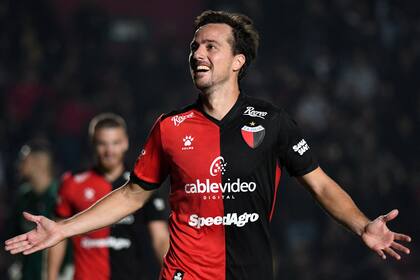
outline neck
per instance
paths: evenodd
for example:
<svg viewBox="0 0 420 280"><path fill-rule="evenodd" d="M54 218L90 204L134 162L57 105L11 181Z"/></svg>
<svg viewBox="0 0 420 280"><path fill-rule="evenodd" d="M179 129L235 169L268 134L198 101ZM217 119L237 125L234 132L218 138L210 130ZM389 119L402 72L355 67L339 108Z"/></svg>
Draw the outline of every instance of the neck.
<svg viewBox="0 0 420 280"><path fill-rule="evenodd" d="M121 164L114 168L109 170L101 169L103 170L103 174L106 179L108 182L112 182L119 178L123 173L125 169L124 166L125 165L121 163Z"/></svg>
<svg viewBox="0 0 420 280"><path fill-rule="evenodd" d="M35 193L40 194L46 191L52 182L52 176L47 172L39 172L37 175L32 177L29 181Z"/></svg>
<svg viewBox="0 0 420 280"><path fill-rule="evenodd" d="M204 90L200 95L202 103L203 109L207 114L220 121L231 109L234 105L238 98L240 93L239 87L236 82L233 86L210 90Z"/></svg>

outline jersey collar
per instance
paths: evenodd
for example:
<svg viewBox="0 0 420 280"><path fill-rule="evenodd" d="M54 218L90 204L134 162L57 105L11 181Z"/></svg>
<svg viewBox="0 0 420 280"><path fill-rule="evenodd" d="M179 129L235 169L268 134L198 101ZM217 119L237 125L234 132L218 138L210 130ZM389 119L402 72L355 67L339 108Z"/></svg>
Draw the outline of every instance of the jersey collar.
<svg viewBox="0 0 420 280"><path fill-rule="evenodd" d="M220 127L224 127L232 121L240 112L242 105L245 101L245 95L242 93L240 93L234 105L224 117L220 120L218 120L206 113L203 108L202 103L200 97L196 102L196 106L197 110L203 114L206 118Z"/></svg>

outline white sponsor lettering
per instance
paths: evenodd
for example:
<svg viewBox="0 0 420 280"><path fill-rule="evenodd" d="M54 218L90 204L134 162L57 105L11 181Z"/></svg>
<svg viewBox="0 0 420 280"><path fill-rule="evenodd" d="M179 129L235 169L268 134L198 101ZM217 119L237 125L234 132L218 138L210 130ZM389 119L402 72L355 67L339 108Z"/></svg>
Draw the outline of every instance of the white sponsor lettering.
<svg viewBox="0 0 420 280"><path fill-rule="evenodd" d="M247 214L246 212L241 215L236 214L238 213L229 213L225 216L207 217L201 217L196 214L190 215L188 224L193 227L200 228L204 226L221 225L234 225L238 227L243 227L249 222L254 222L258 220L260 216L256 213Z"/></svg>
<svg viewBox="0 0 420 280"><path fill-rule="evenodd" d="M194 116L194 112L189 113L191 114L183 115L177 115L172 117L171 119L176 127L177 126L178 126L187 119L192 118Z"/></svg>
<svg viewBox="0 0 420 280"><path fill-rule="evenodd" d="M97 248L111 248L117 250L128 248L131 246L131 242L129 239L121 238L110 237L106 238L100 238L96 239L86 238L82 238L81 242L81 246L86 249Z"/></svg>
<svg viewBox="0 0 420 280"><path fill-rule="evenodd" d="M218 199L227 200L236 199L235 194L242 193L254 192L256 190L257 186L255 182L242 182L240 178L235 178L237 179L232 181L228 178L224 183L220 182L214 182L210 179L204 179L204 182L197 178L193 183L188 183L184 186L184 190L186 194L192 195L196 194L201 195L203 200L220 200ZM222 156L217 156L213 161L210 166L209 172L212 177L217 176L220 172L223 176L225 174L226 170L227 163Z"/></svg>
<svg viewBox="0 0 420 280"><path fill-rule="evenodd" d="M248 108L247 106L245 113L244 111L243 115L247 115L252 117L256 117L260 118L265 119L265 116L269 113L262 111L256 111L254 107L249 106Z"/></svg>
<svg viewBox="0 0 420 280"><path fill-rule="evenodd" d="M302 156L308 149L309 151L309 146L303 138L300 142L292 147L294 152L300 153L298 154Z"/></svg>
<svg viewBox="0 0 420 280"><path fill-rule="evenodd" d="M256 182L241 182L240 178L237 178L237 180L231 183L229 178L227 182L223 183L225 184L219 183L210 183L210 180L207 178L205 182L201 182L198 178L195 183L185 184L185 192L188 194L203 194L208 193L206 194L233 193L237 193L254 192L256 189Z"/></svg>

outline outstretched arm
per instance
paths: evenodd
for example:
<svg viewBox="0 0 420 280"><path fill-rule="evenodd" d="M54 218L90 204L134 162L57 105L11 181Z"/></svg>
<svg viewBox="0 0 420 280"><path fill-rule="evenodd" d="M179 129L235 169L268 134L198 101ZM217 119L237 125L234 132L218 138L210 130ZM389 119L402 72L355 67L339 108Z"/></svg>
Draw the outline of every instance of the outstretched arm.
<svg viewBox="0 0 420 280"><path fill-rule="evenodd" d="M378 255L384 259L389 255L399 260L401 257L395 250L409 254L410 250L396 241L405 241L410 242L411 238L406 235L393 232L388 229L386 223L395 218L398 214L398 210L394 210L386 215L379 217L372 221L370 220L360 211L351 198L341 187L318 167L317 169L303 176L298 178L299 182L305 186L326 211L340 223L361 237L363 241L371 250L375 251Z"/></svg>
<svg viewBox="0 0 420 280"><path fill-rule="evenodd" d="M36 228L33 230L10 239L5 242L5 249L13 254L22 253L26 255L53 246L65 238L95 230L112 224L116 222L142 207L153 192L145 190L133 182L130 182L125 185L115 190L84 211L70 218L57 223L42 216L35 216L28 213L23 213L26 219L37 224Z"/></svg>

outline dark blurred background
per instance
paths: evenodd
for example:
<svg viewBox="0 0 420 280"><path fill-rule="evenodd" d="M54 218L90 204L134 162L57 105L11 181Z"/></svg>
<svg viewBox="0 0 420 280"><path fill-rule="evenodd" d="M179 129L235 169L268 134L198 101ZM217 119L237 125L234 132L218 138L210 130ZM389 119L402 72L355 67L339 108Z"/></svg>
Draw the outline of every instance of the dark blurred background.
<svg viewBox="0 0 420 280"><path fill-rule="evenodd" d="M131 143L127 164L132 165L153 122L160 114L185 105L196 99L197 93L191 82L187 61L194 17L206 9L225 10L244 13L253 18L261 34L261 46L258 59L242 83L242 92L269 100L286 109L299 123L317 154L323 168L345 188L369 217L373 218L394 208L400 209L400 216L390 225L394 230L410 234L413 238L411 255L398 262L390 259L383 261L361 243L359 239L331 220L296 182L285 175L279 190L276 213L272 225L277 279L420 279L420 254L418 248L420 205L420 2L383 0L292 0L270 1L243 0L233 1L187 0L183 1L41 0L2 0L0 5L0 238L4 241L8 225L6 221L20 182L16 170L17 155L22 144L35 137L51 141L55 152L57 177L63 172L89 166L91 159L87 136L87 123L97 112L112 111L121 114L128 121ZM0 255L0 279L5 279L11 258L2 251Z"/></svg>

